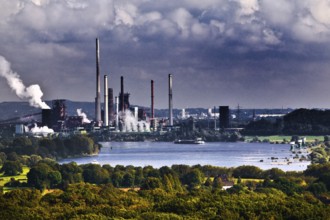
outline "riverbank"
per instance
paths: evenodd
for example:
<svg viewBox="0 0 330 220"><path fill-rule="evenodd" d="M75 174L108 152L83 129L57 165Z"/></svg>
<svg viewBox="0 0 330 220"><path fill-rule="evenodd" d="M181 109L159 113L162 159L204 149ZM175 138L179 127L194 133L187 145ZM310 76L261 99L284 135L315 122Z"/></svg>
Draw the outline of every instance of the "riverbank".
<svg viewBox="0 0 330 220"><path fill-rule="evenodd" d="M260 142L279 143L286 144L284 143L289 143L293 136L285 135L272 135L270 136L244 136L245 141L250 142L256 142L256 140ZM314 143L315 141L319 142L324 140L324 136L317 136L310 135L306 136L302 136L306 138L306 142L309 143Z"/></svg>

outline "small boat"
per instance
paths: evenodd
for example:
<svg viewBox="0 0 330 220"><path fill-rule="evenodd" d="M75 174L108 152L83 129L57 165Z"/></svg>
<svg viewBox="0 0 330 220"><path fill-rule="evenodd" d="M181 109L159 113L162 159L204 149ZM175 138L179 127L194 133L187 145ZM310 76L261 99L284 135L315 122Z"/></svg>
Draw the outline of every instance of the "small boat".
<svg viewBox="0 0 330 220"><path fill-rule="evenodd" d="M206 143L201 139L203 138L197 138L194 140L180 140L180 139L173 142L176 144L202 144Z"/></svg>

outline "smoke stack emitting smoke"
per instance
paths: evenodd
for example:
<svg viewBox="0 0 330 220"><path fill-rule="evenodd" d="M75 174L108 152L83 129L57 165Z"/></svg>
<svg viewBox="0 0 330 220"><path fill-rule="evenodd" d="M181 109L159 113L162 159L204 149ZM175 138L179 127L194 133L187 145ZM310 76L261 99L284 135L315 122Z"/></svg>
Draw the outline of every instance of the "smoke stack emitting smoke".
<svg viewBox="0 0 330 220"><path fill-rule="evenodd" d="M82 117L83 119L83 121L81 121L85 124L86 122L88 124L92 122L87 118L86 112L85 114L82 110L83 109L77 109L77 115Z"/></svg>
<svg viewBox="0 0 330 220"><path fill-rule="evenodd" d="M4 77L7 81L7 82L10 87L16 94L20 99L26 99L28 100L30 105L37 108L47 109L51 109L50 108L46 103L41 100L42 95L43 97L43 93L41 90L39 85L35 84L36 85L31 85L28 87L25 86L20 78L20 76L16 73L11 70L11 65L4 57L0 56L0 76Z"/></svg>

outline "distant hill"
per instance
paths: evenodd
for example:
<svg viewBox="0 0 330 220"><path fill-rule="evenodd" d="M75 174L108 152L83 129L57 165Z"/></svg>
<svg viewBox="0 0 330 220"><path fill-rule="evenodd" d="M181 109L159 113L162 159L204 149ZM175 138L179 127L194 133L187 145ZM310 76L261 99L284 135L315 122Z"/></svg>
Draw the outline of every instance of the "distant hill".
<svg viewBox="0 0 330 220"><path fill-rule="evenodd" d="M0 120L7 120L12 118L21 117L27 115L35 114L36 113L41 112L40 109L35 108L30 106L28 102L4 102L0 103Z"/></svg>
<svg viewBox="0 0 330 220"><path fill-rule="evenodd" d="M5 120L12 119L18 117L23 117L29 115L40 113L41 113L41 109L29 106L29 102L3 102L1 103L0 104L0 121ZM78 102L66 100L67 112L68 115L77 115L77 109L80 108L86 113L88 117L92 118L94 114L94 103L92 102ZM50 101L46 101L46 102L50 107L52 106L52 102Z"/></svg>
<svg viewBox="0 0 330 220"><path fill-rule="evenodd" d="M41 113L41 109L36 108L29 106L28 102L2 102L0 105L0 122L4 120L12 119L34 114ZM68 116L73 116L77 115L77 109L81 108L84 113L89 117L87 118L93 119L95 114L95 106L94 102L81 102L66 100L67 112ZM283 113L283 109L255 109L255 114L270 114L287 113L293 111L290 109L285 109ZM187 114L194 115L200 115L201 113L208 114L208 109L206 108L186 108L185 110ZM251 118L253 111L252 109L241 109L240 117L242 120ZM164 118L168 117L168 109L155 109L155 113L156 117ZM174 116L181 115L181 109L173 109ZM140 108L144 108L148 115L151 107L145 107L137 106ZM231 109L231 114L236 114L237 109ZM53 106L51 101L45 101L49 106ZM34 120L40 120L39 118ZM131 106L136 106L135 104ZM218 112L218 109L215 110Z"/></svg>

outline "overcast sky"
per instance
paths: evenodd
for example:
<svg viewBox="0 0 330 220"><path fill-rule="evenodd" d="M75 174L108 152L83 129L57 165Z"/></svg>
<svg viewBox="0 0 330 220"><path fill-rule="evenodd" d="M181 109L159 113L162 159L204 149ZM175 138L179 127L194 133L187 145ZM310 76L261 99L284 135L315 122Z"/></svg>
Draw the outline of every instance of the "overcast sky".
<svg viewBox="0 0 330 220"><path fill-rule="evenodd" d="M110 78L109 86L114 88L115 95L119 94L120 76L125 77L125 91L131 94L131 104L150 106L150 79L155 81L155 108L166 108L168 104L167 78L169 73L173 73L173 95L175 108L198 107L208 108L213 106L228 105L234 109L238 104L244 108L304 107L330 108L330 0L324 0L159 0L9 0L0 0L0 54L10 62L12 70L18 73L26 85L39 84L44 94L43 99L48 100L60 98L78 101L95 101L95 38L100 37L101 75L107 74ZM19 100L7 84L5 78L0 78L0 102Z"/></svg>

